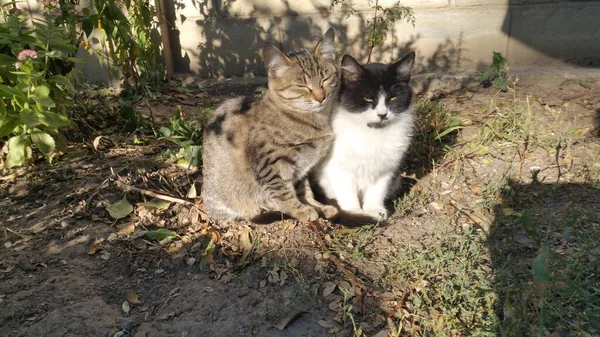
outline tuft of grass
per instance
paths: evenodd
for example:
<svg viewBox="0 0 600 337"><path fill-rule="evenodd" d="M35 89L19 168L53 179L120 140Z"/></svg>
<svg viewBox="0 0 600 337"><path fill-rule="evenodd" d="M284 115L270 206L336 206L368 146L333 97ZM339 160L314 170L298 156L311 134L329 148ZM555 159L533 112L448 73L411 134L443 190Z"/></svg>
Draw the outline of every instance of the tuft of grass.
<svg viewBox="0 0 600 337"><path fill-rule="evenodd" d="M600 195L592 186L587 187L569 185L533 184L521 188L521 194L535 193L535 201L521 199L513 201L514 207L507 211L503 209L497 217L495 226L490 234L490 244L496 271L496 288L501 300L499 304L503 313L498 332L503 336L547 336L553 332L575 336L596 336L600 334L600 256L598 215L587 207L590 201L597 199ZM569 194L561 201L557 201L561 192ZM540 208L544 208L546 216L540 217Z"/></svg>
<svg viewBox="0 0 600 337"><path fill-rule="evenodd" d="M409 168L415 172L418 177L422 176L432 168L434 161L441 159L455 141L458 130L463 127L463 122L458 116L459 112L449 109L440 101L433 101L426 97L422 97L417 101L414 113L415 124L414 135L406 157Z"/></svg>
<svg viewBox="0 0 600 337"><path fill-rule="evenodd" d="M500 319L495 311L496 295L493 290L493 278L489 254L483 237L470 228L458 234L440 238L438 242L424 247L410 247L400 254L384 278L384 282L393 282L403 278L415 289L409 297L406 305L408 309L401 318L404 331L413 335L426 336L457 336L461 335L478 336L496 336L496 327Z"/></svg>

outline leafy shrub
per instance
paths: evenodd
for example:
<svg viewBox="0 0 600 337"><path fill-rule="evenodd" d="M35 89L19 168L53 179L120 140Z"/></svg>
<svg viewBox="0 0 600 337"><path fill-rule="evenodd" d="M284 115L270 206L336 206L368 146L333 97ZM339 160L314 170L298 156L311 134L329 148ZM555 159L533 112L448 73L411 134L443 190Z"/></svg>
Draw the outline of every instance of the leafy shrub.
<svg viewBox="0 0 600 337"><path fill-rule="evenodd" d="M33 159L35 149L41 152L50 161L57 150L65 151L67 141L59 129L73 124L67 117L67 113L75 90L71 80L80 74L71 65L78 61L68 55L74 55L76 48L64 29L56 26L52 16L47 13L43 19L34 19L32 29L24 30L28 16L16 8L8 9L13 3L0 7L4 22L0 23L0 139L7 139L8 153L4 162L6 168L22 165ZM49 6L53 5L54 1L44 1Z"/></svg>

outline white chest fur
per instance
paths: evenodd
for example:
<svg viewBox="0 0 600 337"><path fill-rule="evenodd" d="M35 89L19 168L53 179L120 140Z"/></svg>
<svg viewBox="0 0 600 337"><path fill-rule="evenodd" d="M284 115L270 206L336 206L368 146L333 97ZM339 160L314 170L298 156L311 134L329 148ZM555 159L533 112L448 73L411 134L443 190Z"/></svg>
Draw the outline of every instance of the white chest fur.
<svg viewBox="0 0 600 337"><path fill-rule="evenodd" d="M409 145L412 134L413 124L412 107L403 113L393 116L388 125L382 128L372 128L367 125L373 119L373 114L349 112L339 106L333 114L332 126L335 136L334 144L330 155L321 167L319 181L328 197L336 199L342 209L355 211L360 210L375 216L379 213L387 214L384 210L383 204L391 178L396 171Z"/></svg>

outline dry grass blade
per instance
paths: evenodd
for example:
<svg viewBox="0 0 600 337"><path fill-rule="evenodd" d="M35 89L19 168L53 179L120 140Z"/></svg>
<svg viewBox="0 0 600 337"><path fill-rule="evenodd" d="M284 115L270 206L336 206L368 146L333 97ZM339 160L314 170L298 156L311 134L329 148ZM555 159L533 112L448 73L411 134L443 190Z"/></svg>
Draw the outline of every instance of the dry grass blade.
<svg viewBox="0 0 600 337"><path fill-rule="evenodd" d="M119 188L126 192L135 192L143 194L149 196L167 201L184 204L191 204L187 201L179 198L160 194L150 191L133 186L131 186L119 181L115 182Z"/></svg>

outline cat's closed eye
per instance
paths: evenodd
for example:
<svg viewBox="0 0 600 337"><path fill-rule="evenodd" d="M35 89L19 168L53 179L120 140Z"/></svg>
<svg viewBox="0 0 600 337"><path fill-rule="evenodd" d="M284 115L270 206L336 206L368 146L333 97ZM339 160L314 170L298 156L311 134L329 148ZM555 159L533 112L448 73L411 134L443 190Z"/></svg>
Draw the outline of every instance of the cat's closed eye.
<svg viewBox="0 0 600 337"><path fill-rule="evenodd" d="M372 103L373 101L373 99L365 97L362 98L367 102Z"/></svg>
<svg viewBox="0 0 600 337"><path fill-rule="evenodd" d="M395 97L391 97L390 96L389 101L393 101L397 99L397 97L393 96Z"/></svg>

